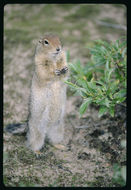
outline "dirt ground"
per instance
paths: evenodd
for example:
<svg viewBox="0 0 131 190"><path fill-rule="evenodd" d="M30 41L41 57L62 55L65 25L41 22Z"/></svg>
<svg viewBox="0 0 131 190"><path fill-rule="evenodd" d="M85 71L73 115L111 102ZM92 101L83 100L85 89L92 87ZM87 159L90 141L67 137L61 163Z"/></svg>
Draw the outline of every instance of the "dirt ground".
<svg viewBox="0 0 131 190"><path fill-rule="evenodd" d="M25 146L26 135L12 135L4 132L4 137L3 148L4 152L3 169L3 177L5 186L18 187L16 186L60 187L75 187L79 186L84 187L116 187L121 185L113 180L113 165L116 163L121 166L126 165L126 151L121 145L121 141L126 139L126 105L117 105L114 119L108 115L98 118L98 106L90 105L86 113L79 119L79 110L82 100L79 96L73 96L68 87L67 92L67 101L65 119L65 135L64 144L68 147L66 151L56 149L47 142L45 146L42 150L42 154L41 158L36 158L32 151L28 150ZM71 62L75 62L79 58L85 65L88 59L86 46L90 44L96 39L105 39L109 41L113 41L126 34L126 30L107 27L97 24L97 20L116 23L118 25L126 25L126 13L124 5L95 5L91 6L76 4L78 5L41 5L6 5L4 11L4 127L8 124L26 122L28 111L28 101L30 86L33 70L35 42L42 34L45 31L53 30L60 34L66 50L70 50ZM53 11L51 16L49 11ZM80 21L78 24L78 17Z"/></svg>

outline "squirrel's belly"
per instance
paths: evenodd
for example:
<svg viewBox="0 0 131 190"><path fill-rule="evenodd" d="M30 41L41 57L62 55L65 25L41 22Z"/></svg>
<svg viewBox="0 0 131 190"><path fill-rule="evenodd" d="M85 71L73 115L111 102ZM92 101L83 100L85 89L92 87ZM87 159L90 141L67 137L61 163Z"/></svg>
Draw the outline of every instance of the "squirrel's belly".
<svg viewBox="0 0 131 190"><path fill-rule="evenodd" d="M61 116L62 118L64 114L64 110L66 101L66 91L65 86L62 86L61 83L55 83L50 90L50 94L49 107L49 120L52 122L58 122L56 121L61 120Z"/></svg>
<svg viewBox="0 0 131 190"><path fill-rule="evenodd" d="M34 114L32 115L36 115L39 111L42 115L41 115L44 120L46 116L47 118L45 119L49 122L47 123L55 123L59 121L63 117L64 113L65 104L66 98L66 89L64 85L60 83L56 82L58 83L53 83L52 85L44 87L44 88L39 89L35 90L34 96L32 98L34 106L33 105L34 109L33 110Z"/></svg>

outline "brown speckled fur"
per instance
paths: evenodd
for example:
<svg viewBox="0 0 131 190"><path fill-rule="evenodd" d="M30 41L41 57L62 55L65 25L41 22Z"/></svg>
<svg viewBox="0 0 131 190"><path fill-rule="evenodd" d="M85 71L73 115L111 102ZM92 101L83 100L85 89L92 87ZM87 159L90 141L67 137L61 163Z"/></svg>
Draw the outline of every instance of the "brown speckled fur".
<svg viewBox="0 0 131 190"><path fill-rule="evenodd" d="M65 55L64 51L61 46L61 43L58 37L54 35L45 35L39 42L36 49L35 62L35 69L33 77L32 82L30 97L30 102L29 106L30 114L28 125L29 129L27 135L27 144L33 151L37 151L41 149L44 144L45 139L46 135L54 145L62 141L64 136L64 120L63 122L66 99L66 86L64 83L67 77L67 73L58 76L55 72L57 69L60 70L67 66ZM60 53L56 54L56 48L60 48ZM44 45L44 40L47 40L49 44Z"/></svg>

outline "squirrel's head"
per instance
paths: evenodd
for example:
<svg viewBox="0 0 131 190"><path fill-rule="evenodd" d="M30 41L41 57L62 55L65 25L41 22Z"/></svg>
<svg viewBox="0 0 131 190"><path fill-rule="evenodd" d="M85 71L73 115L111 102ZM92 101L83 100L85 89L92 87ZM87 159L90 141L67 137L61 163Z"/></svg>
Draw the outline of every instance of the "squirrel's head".
<svg viewBox="0 0 131 190"><path fill-rule="evenodd" d="M60 55L62 48L62 46L60 40L57 35L48 34L44 36L44 37L39 40L39 44L38 45L41 53L43 52L44 54L50 57L58 57Z"/></svg>

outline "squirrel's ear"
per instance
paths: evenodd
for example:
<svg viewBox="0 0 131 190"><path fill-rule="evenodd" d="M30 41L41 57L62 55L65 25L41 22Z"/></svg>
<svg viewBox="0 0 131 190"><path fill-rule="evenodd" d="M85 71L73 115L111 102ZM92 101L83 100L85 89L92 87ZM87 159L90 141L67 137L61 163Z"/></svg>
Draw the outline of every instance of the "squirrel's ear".
<svg viewBox="0 0 131 190"><path fill-rule="evenodd" d="M38 41L39 43L43 43L43 40L41 36Z"/></svg>
<svg viewBox="0 0 131 190"><path fill-rule="evenodd" d="M43 42L41 38L38 42L41 43Z"/></svg>

